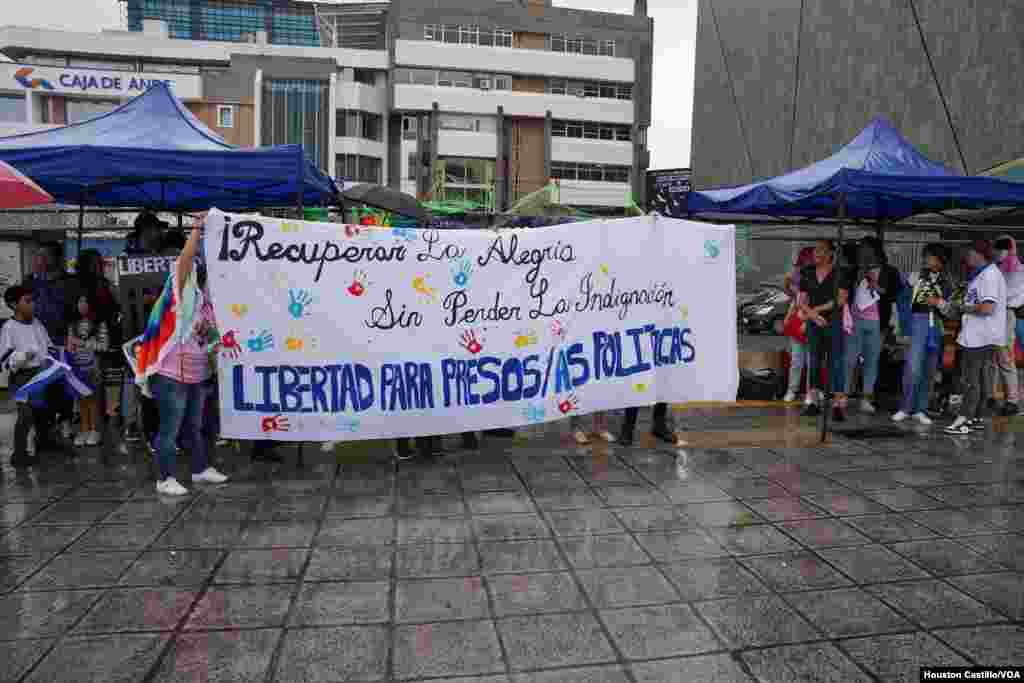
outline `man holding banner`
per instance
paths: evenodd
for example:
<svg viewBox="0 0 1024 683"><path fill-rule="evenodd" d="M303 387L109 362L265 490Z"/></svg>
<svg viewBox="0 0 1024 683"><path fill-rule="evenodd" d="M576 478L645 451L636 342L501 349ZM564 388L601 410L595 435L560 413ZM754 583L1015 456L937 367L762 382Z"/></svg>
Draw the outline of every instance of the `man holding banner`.
<svg viewBox="0 0 1024 683"><path fill-rule="evenodd" d="M432 436L552 422L576 415L656 404L655 435L674 444L679 441L667 423L668 402L735 400L738 381L735 315L734 229L652 216L495 233L487 230L438 231L340 225L227 214L214 210L207 215L205 248L216 318L222 322L219 382L223 436L242 440L333 441ZM636 411L629 411L626 425L631 436Z"/></svg>

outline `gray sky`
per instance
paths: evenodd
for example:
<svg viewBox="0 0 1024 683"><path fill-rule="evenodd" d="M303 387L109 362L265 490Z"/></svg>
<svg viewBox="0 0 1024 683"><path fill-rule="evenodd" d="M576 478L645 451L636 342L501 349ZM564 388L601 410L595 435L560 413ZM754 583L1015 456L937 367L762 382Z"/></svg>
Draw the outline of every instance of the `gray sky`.
<svg viewBox="0 0 1024 683"><path fill-rule="evenodd" d="M653 122L648 141L652 156L651 168L671 168L688 166L690 157L697 0L648 0L649 12L655 21L655 41ZM34 26L79 31L94 31L121 25L120 3L113 0L4 0L5 7L0 15L0 25ZM554 4L573 8L624 13L632 13L633 0L554 0Z"/></svg>

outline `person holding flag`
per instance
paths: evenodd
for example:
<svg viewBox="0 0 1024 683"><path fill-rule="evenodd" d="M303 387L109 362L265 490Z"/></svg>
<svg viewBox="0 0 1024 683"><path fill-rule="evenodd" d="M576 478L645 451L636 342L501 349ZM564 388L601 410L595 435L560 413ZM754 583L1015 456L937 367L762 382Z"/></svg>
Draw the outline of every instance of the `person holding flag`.
<svg viewBox="0 0 1024 683"><path fill-rule="evenodd" d="M35 457L29 455L28 444L29 436L34 427L38 440L42 443L51 426L54 406L63 399L62 389L69 386L72 393L81 396L91 395L92 389L72 375L68 365L51 358L52 341L45 327L34 315L33 295L30 288L20 285L6 289L4 300L14 313L13 318L6 322L0 331L0 368L10 372L10 388L17 404L17 417L14 433L14 448L10 464L16 468L30 467L36 463ZM69 385L68 376L72 381Z"/></svg>
<svg viewBox="0 0 1024 683"><path fill-rule="evenodd" d="M207 287L205 266L201 259L201 229L197 222L151 312L138 350L137 381L145 394L156 398L159 427L156 443L159 478L156 487L159 494L174 496L186 495L189 491L176 480L176 442L180 432L192 455L192 482L221 484L227 481L227 477L209 465L208 445L203 434L203 415L208 381L211 376L209 349L219 341L212 304Z"/></svg>

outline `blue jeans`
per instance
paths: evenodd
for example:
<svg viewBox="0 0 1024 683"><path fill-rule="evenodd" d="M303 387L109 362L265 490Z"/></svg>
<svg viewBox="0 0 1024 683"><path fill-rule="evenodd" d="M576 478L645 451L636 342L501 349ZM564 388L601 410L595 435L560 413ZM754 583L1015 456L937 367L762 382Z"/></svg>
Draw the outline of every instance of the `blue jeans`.
<svg viewBox="0 0 1024 683"><path fill-rule="evenodd" d="M910 333L911 341L910 353L905 363L903 381L903 400L901 404L901 411L908 414L926 413L928 408L931 386L936 372L940 351L929 353L927 347L929 324L929 315L925 313L913 313Z"/></svg>
<svg viewBox="0 0 1024 683"><path fill-rule="evenodd" d="M209 465L206 439L202 436L203 410L208 390L205 384L185 384L161 375L155 375L150 381L157 404L159 419L159 430L155 445L161 480L175 476L177 438L180 432L184 444L191 453L191 467L193 475L203 472Z"/></svg>
<svg viewBox="0 0 1024 683"><path fill-rule="evenodd" d="M857 365L858 357L863 356L864 362L863 393L866 398L874 395L878 374L881 349L881 330L880 321L855 319L853 333L848 338L847 357L848 355L851 378Z"/></svg>
<svg viewBox="0 0 1024 683"><path fill-rule="evenodd" d="M845 360L844 337L846 336L843 330L841 313L835 313L831 322L827 327L821 327L812 322L808 322L807 329L809 352L809 361L808 370L810 387L814 389L822 389L821 372L824 362L826 352L830 352L829 377L832 391L836 393L845 393L847 365Z"/></svg>

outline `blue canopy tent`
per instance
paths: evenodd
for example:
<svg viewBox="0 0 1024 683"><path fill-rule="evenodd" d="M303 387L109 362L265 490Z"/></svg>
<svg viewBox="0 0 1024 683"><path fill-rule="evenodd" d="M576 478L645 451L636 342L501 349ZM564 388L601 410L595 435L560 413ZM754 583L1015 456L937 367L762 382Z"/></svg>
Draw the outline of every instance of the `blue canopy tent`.
<svg viewBox="0 0 1024 683"><path fill-rule="evenodd" d="M268 206L321 205L334 202L338 193L334 182L305 157L301 144L251 149L233 147L199 121L171 92L165 83L158 83L138 97L108 113L80 123L41 132L0 138L0 158L32 178L60 203L100 207L143 208L181 212L215 207L235 211Z"/></svg>
<svg viewBox="0 0 1024 683"><path fill-rule="evenodd" d="M832 156L801 169L767 180L739 187L697 191L670 197L669 213L677 217L690 217L700 214L727 214L764 215L783 218L840 218L860 220L901 220L915 215L953 210L1024 206L1024 185L992 178L962 175L923 156L886 121L876 119L853 140Z"/></svg>
<svg viewBox="0 0 1024 683"><path fill-rule="evenodd" d="M875 221L880 226L887 221L900 221L916 215L961 209L1024 208L1024 185L986 177L964 176L923 156L886 121L876 118L855 138L832 156L804 168L767 180L743 186L669 195L668 213L674 217L719 216L768 216L777 221L792 224L792 219L838 219L838 239L843 242L844 221ZM827 438L832 395L828 392L821 422L822 442Z"/></svg>

